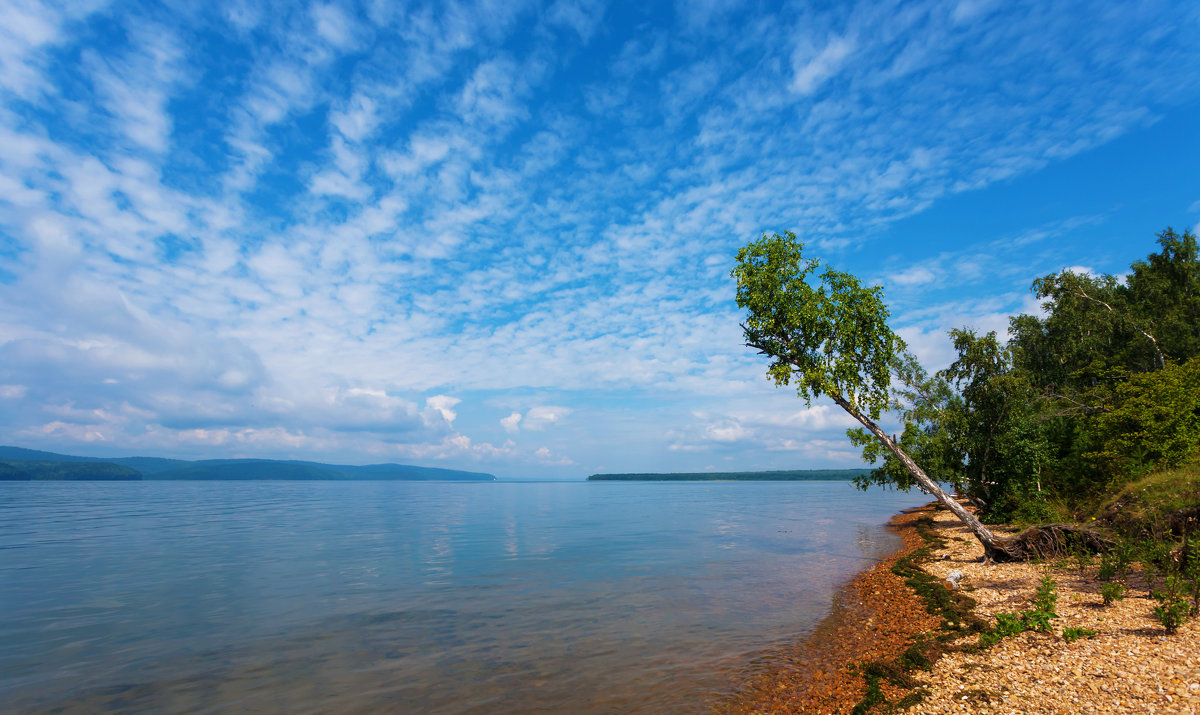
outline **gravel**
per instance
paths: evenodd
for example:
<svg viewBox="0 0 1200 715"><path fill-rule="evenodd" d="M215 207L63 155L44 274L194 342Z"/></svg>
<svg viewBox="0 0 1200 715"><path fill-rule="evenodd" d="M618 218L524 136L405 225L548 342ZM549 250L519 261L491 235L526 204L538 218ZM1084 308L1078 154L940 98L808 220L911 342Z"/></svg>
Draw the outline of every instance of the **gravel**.
<svg viewBox="0 0 1200 715"><path fill-rule="evenodd" d="M1059 594L1053 633L1026 632L1006 639L978 654L951 652L935 663L930 671L914 673L915 680L929 691L924 701L907 711L921 713L1200 713L1200 624L1191 620L1169 637L1153 617L1154 601L1147 596L1146 584L1139 573L1131 574L1127 598L1106 607L1101 600L1096 563L1082 569L1073 563L1041 564L983 564L983 548L949 512L933 511L936 527L947 543L924 568L943 579L956 570L963 572L959 588L977 601L976 614L991 619L996 613L1026 610L1040 580L1048 574L1056 580ZM1097 636L1068 643L1060 637L1064 626L1096 630ZM977 642L974 637L961 640L959 646Z"/></svg>

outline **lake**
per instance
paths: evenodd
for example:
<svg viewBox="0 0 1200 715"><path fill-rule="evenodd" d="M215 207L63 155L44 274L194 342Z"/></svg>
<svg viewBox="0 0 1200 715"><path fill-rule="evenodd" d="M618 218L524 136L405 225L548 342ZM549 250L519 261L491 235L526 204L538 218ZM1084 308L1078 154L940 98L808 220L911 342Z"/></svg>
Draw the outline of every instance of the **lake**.
<svg viewBox="0 0 1200 715"><path fill-rule="evenodd" d="M567 713L701 711L771 650L808 634L828 613L836 589L899 544L883 525L897 511L929 501L923 494L856 490L847 482L636 483L570 482L254 482L0 483L0 710L216 712L220 711L514 713L537 710Z"/></svg>

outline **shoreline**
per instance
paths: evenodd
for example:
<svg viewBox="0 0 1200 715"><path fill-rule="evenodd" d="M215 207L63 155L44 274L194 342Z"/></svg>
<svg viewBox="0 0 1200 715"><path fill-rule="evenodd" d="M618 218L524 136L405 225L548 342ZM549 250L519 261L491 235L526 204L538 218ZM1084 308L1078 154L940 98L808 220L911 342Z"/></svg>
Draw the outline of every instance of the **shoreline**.
<svg viewBox="0 0 1200 715"><path fill-rule="evenodd" d="M813 633L773 653L772 668L747 674L734 692L711 710L722 713L850 713L868 696L866 677L856 666L884 662L884 670L876 670L878 708L866 708L865 712L947 713L1200 713L1200 623L1188 621L1171 637L1154 618L1146 573L1134 569L1125 580L1129 591L1124 599L1105 606L1101 598L1097 559L1060 559L1042 563L983 564L983 547L952 514L932 504L899 513L888 524L905 542L899 550L853 578L836 596L833 609ZM1038 583L1047 575L1055 580L1058 596L1051 632L1024 631L981 650L978 632L941 630L943 617L929 614L925 602L891 567L926 544L931 547L920 569L938 582L955 570L963 573L959 595L951 596L970 609L965 618L991 626L997 614L1027 609ZM893 668L913 645L941 639L944 652L919 667ZM1064 629L1095 631L1070 643L1063 638ZM935 538L927 542L915 525L920 518ZM1007 535L1014 530L999 526L997 535Z"/></svg>
<svg viewBox="0 0 1200 715"><path fill-rule="evenodd" d="M891 569L897 562L925 544L914 525L917 520L933 511L931 504L901 511L889 520L886 527L902 539L901 547L864 571L856 575L835 594L831 611L811 633L792 644L772 650L772 667L745 675L734 691L711 710L718 713L848 713L866 696L867 684L862 674L850 670L854 664L894 659L900 655L920 633L936 628L942 619L928 613L923 600Z"/></svg>

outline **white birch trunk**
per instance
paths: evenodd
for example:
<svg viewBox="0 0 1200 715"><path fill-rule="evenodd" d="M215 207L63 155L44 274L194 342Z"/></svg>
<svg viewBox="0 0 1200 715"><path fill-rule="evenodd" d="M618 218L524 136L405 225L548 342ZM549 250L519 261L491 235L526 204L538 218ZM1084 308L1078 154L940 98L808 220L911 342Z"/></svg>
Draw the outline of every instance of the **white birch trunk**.
<svg viewBox="0 0 1200 715"><path fill-rule="evenodd" d="M985 558L993 561L998 555L1002 561L1006 552L992 532L925 473L906 452L871 419L856 409L841 396L831 395L832 400L841 407L878 438L906 468L923 488L933 495L969 528L985 548Z"/></svg>

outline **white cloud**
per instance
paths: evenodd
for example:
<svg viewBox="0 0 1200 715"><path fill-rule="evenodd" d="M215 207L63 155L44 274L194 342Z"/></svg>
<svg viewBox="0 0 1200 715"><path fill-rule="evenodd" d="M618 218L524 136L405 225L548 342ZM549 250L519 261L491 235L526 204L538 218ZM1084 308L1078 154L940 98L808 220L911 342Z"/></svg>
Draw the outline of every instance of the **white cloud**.
<svg viewBox="0 0 1200 715"><path fill-rule="evenodd" d="M708 425L705 429L705 438L711 441L725 443L740 442L752 436L753 432L747 429L737 421L729 420L718 423Z"/></svg>
<svg viewBox="0 0 1200 715"><path fill-rule="evenodd" d="M0 26L0 89L11 92L26 100L34 100L45 88L44 72L46 63L45 50L67 40L63 30L65 25L73 21L79 21L103 7L104 2L86 1L68 3L58 6L33 0L11 0L4 5L4 21Z"/></svg>
<svg viewBox="0 0 1200 715"><path fill-rule="evenodd" d="M320 37L339 49L346 49L356 45L357 24L347 15L345 11L334 4L317 4L312 6L311 10L316 31Z"/></svg>
<svg viewBox="0 0 1200 715"><path fill-rule="evenodd" d="M916 286L926 284L935 280L936 276L932 270L925 266L918 265L890 276L892 282L904 286Z"/></svg>
<svg viewBox="0 0 1200 715"><path fill-rule="evenodd" d="M761 361L743 348L728 273L736 247L762 230L794 229L841 268L886 284L895 322L925 360L945 360L947 326L999 327L1025 304L1029 280L1063 265L1102 259L1066 253L1107 217L1066 218L996 237L984 215L961 246L882 245L882 231L954 194L982 190L1136 130L1200 94L1200 66L1173 7L1106 8L1105 22L1077 23L1083 5L1022 6L919 3L900 10L865 3L797 18L720 2L679 8L683 24L630 28L604 23L604 7L564 1L540 14L524 3L435 5L419 10L378 2L364 15L335 3L292 14L260 2L217 3L215 24L199 9L157 29L137 4L98 8L104 23L130 32L99 33L80 4L10 3L0 38L0 165L0 384L29 387L5 396L0 435L43 435L43 442L103 437L123 446L167 450L175 443L400 459L543 466L531 445L489 443L483 435L548 430L555 459L613 462L596 443L632 445L619 458L653 460L668 443L682 456L754 461L762 451L829 460L845 423L828 404L801 411L793 397L766 384ZM592 409L597 392L629 407L600 422ZM582 61L594 68L583 87L564 81ZM242 61L217 63L212 48L228 45ZM795 43L796 25L821 41Z"/></svg>
<svg viewBox="0 0 1200 715"><path fill-rule="evenodd" d="M546 13L547 20L551 23L574 31L585 45L589 42L603 18L605 8L603 3L596 0L556 0Z"/></svg>
<svg viewBox="0 0 1200 715"><path fill-rule="evenodd" d="M995 0L961 0L955 5L952 16L955 23L962 23L981 18L987 15L997 4Z"/></svg>
<svg viewBox="0 0 1200 715"><path fill-rule="evenodd" d="M432 410L439 414L444 421L448 424L452 424L457 416L456 412L451 409L462 401L460 399L442 395L436 395L426 398L427 410Z"/></svg>
<svg viewBox="0 0 1200 715"><path fill-rule="evenodd" d="M24 397L28 391L28 387L24 385L12 385L6 384L4 385L0 385L0 399L19 399Z"/></svg>
<svg viewBox="0 0 1200 715"><path fill-rule="evenodd" d="M158 26L136 26L131 33L138 43L134 49L123 56L105 57L97 53L89 53L87 63L93 67L93 80L102 96L103 103L129 139L148 150L160 152L167 150L173 123L166 106L174 84L184 76L181 64L183 52L170 32Z"/></svg>
<svg viewBox="0 0 1200 715"><path fill-rule="evenodd" d="M500 420L500 424L506 432L515 433L519 430L519 424L523 416L518 412L513 412L508 416Z"/></svg>
<svg viewBox="0 0 1200 715"><path fill-rule="evenodd" d="M538 406L530 408L526 413L522 421L525 430L541 431L560 422L573 411L569 408L552 406Z"/></svg>
<svg viewBox="0 0 1200 715"><path fill-rule="evenodd" d="M534 453L534 458L538 460L541 464L551 466L568 466L576 463L568 457L555 455L548 447L540 447Z"/></svg>
<svg viewBox="0 0 1200 715"><path fill-rule="evenodd" d="M839 71L855 48L855 43L850 39L834 36L819 51L807 40L799 41L792 57L793 77L790 87L792 91L802 95L812 94L825 82Z"/></svg>
<svg viewBox="0 0 1200 715"><path fill-rule="evenodd" d="M343 109L331 112L330 121L347 140L357 142L367 138L377 125L379 120L378 108L374 100L369 96L361 94L355 94L347 102Z"/></svg>

